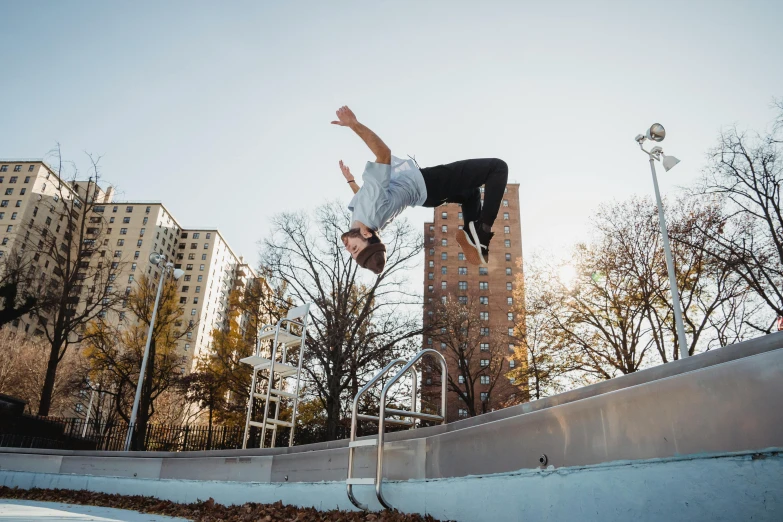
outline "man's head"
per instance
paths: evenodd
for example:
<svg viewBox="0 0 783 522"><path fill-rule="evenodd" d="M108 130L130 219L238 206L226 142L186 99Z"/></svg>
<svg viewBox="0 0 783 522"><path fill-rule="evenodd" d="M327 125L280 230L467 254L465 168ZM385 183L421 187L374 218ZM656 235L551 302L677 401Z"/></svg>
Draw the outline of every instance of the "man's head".
<svg viewBox="0 0 783 522"><path fill-rule="evenodd" d="M367 229L354 228L342 234L341 238L346 250L350 253L352 257L361 267L369 270L376 274L380 274L384 269L386 261L386 248L375 231Z"/></svg>

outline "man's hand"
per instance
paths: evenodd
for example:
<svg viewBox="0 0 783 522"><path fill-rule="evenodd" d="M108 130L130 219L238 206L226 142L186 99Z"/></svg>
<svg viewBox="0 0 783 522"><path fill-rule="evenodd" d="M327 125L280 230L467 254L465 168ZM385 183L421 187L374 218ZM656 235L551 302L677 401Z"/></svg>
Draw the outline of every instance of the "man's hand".
<svg viewBox="0 0 783 522"><path fill-rule="evenodd" d="M336 111L337 121L333 121L330 123L342 126L351 127L359 122L358 121L354 113L346 106L343 106Z"/></svg>
<svg viewBox="0 0 783 522"><path fill-rule="evenodd" d="M344 164L342 160L340 160L339 165L342 172L346 180L347 181L351 181L355 179L353 175L352 175L348 166Z"/></svg>

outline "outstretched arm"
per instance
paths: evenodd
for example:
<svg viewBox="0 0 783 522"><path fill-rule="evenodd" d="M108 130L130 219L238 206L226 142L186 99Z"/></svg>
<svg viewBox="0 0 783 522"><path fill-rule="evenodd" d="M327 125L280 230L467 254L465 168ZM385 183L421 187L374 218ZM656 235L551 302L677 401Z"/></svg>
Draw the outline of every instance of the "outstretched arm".
<svg viewBox="0 0 783 522"><path fill-rule="evenodd" d="M340 160L339 165L341 170L343 174L354 194L355 194L360 190L360 186L355 182L355 177L352 175L348 166L344 164L342 160Z"/></svg>
<svg viewBox="0 0 783 522"><path fill-rule="evenodd" d="M343 106L336 112L338 120L330 123L351 128L366 144L376 156L376 163L386 164L390 164L391 160L391 152L389 148L374 132L364 125L359 122L353 112L347 106Z"/></svg>

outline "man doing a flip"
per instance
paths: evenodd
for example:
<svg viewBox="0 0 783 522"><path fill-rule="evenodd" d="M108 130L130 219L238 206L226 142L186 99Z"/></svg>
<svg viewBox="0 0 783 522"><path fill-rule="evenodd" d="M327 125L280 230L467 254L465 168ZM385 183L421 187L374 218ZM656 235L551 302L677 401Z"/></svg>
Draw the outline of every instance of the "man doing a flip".
<svg viewBox="0 0 783 522"><path fill-rule="evenodd" d="M359 186L347 166L340 160L340 167L355 195L347 207L353 212L351 228L341 236L346 249L360 266L378 275L383 271L386 261L386 249L378 233L408 206L419 206L433 208L445 203L459 203L462 207L464 226L455 235L468 263L487 265L490 240L493 236L492 228L500 207L508 178L508 168L505 162L497 158L463 160L443 165L419 169L415 162L394 157L389 148L374 132L359 122L354 114L346 105L336 111L337 119L332 124L351 128L366 144L375 156L375 161L368 161L362 177L363 186ZM480 189L485 186L483 206Z"/></svg>

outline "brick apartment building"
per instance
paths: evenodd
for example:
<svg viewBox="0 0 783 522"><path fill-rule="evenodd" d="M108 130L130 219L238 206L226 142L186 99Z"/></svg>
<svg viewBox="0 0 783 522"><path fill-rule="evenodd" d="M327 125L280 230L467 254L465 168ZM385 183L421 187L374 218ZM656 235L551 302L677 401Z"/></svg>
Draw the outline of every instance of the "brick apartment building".
<svg viewBox="0 0 783 522"><path fill-rule="evenodd" d="M463 224L460 204L446 204L435 209L433 222L424 224L425 251L424 276L424 325L439 326L423 338L423 348L438 349L446 359L451 380L447 403L447 415L449 422L470 416L471 409L466 402L466 393L473 404L473 412L478 414L507 406L524 400L526 389L505 375L520 362L514 360L515 339L513 335L514 326L522 319L513 315L513 290L517 275L521 272L520 263L522 256L519 202L519 184L509 182L493 231L495 235L490 245L488 268L467 264L454 236ZM425 408L440 404L440 371L425 371L422 376L422 402ZM464 339L449 341L446 331L453 331L443 324L450 322L455 309L462 314ZM464 390L462 397L452 387ZM472 387L465 379L473 381Z"/></svg>

